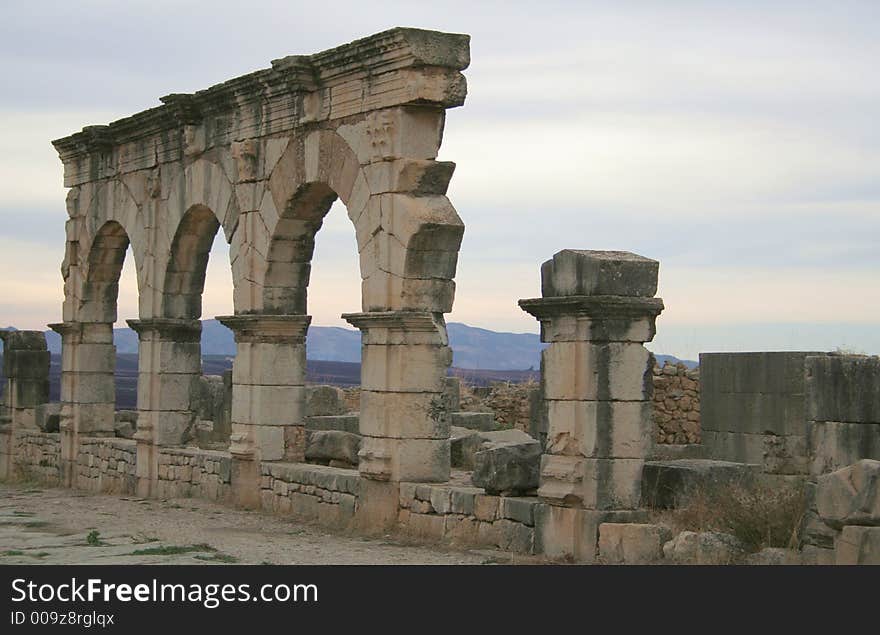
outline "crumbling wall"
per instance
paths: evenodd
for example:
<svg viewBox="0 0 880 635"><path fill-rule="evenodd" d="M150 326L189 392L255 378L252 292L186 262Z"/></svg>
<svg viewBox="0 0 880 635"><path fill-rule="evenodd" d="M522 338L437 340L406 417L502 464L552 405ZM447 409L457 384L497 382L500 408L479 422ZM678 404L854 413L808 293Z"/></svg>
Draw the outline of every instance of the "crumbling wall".
<svg viewBox="0 0 880 635"><path fill-rule="evenodd" d="M540 415L540 385L532 380L523 383L503 382L493 382L487 387L478 388L461 382L460 410L466 412L493 412L496 426L501 429L515 428L535 436L536 420Z"/></svg>
<svg viewBox="0 0 880 635"><path fill-rule="evenodd" d="M693 444L701 442L701 431L700 416L701 412L700 397L701 389L699 368L691 369L681 363L675 364L667 362L661 367L655 363L653 370L653 414L655 441L660 444Z"/></svg>

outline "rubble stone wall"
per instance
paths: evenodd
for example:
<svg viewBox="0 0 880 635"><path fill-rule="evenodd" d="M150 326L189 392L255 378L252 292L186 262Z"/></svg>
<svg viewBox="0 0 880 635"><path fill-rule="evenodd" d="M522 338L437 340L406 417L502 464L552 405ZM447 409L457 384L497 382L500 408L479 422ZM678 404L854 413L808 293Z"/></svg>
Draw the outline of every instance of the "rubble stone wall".
<svg viewBox="0 0 880 635"><path fill-rule="evenodd" d="M674 364L667 362L661 367L655 363L653 370L653 414L655 441L660 444L692 444L701 442L701 431L700 416L701 412L700 397L701 389L699 368L690 369L682 363Z"/></svg>

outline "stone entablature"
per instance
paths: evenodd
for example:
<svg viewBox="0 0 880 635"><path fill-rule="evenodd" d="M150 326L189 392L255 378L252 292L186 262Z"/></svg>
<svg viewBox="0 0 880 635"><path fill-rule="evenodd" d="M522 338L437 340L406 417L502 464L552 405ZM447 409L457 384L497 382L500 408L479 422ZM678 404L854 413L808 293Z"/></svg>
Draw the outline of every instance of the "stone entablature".
<svg viewBox="0 0 880 635"><path fill-rule="evenodd" d="M161 98L162 105L105 125L87 126L80 132L54 141L65 167L65 187L72 187L97 180L147 169L237 143L233 150L238 181L250 181L266 175L266 149L249 140L283 133L295 127L331 121L396 106L432 106L447 108L463 105L467 91L466 80L460 72L469 66L469 36L403 28L397 28L313 55L293 55L272 61L271 66L191 94L172 94ZM394 125L394 119L380 116L371 121L363 155L394 152L388 128ZM151 194L160 184L152 182Z"/></svg>

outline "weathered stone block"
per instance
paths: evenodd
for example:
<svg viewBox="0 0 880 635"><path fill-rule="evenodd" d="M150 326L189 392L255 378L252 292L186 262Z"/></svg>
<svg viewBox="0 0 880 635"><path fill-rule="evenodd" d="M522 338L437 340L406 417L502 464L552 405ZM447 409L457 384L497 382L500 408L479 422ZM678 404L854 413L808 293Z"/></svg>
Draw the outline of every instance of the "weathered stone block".
<svg viewBox="0 0 880 635"><path fill-rule="evenodd" d="M542 352L542 375L545 399L553 400L608 401L612 400L637 401L650 399L653 391L651 369L653 358L650 352L639 343L631 342L613 342L593 343L586 341L554 342Z"/></svg>
<svg viewBox="0 0 880 635"><path fill-rule="evenodd" d="M646 512L637 510L629 511L611 511L591 510L545 504L535 505L535 552L544 554L549 558L588 563L595 562L598 554L599 527L603 523L634 523L645 522L647 518Z"/></svg>
<svg viewBox="0 0 880 635"><path fill-rule="evenodd" d="M359 424L359 431L366 436L397 438L445 439L449 437L450 423L449 414L445 409L443 394L430 392L382 392L363 390L361 394L361 408Z"/></svg>
<svg viewBox="0 0 880 635"><path fill-rule="evenodd" d="M668 509L685 506L693 495L711 491L719 487L731 484L746 484L752 480L759 466L731 462L702 459L681 459L669 461L647 461L643 469L642 498L643 504L649 507Z"/></svg>
<svg viewBox="0 0 880 635"><path fill-rule="evenodd" d="M355 434L359 434L359 413L352 414L317 416L310 416L306 418L305 423L306 430L336 430Z"/></svg>
<svg viewBox="0 0 880 635"><path fill-rule="evenodd" d="M819 477L816 490L816 504L819 515L825 523L832 527L839 529L846 525L880 525L880 461L864 459L850 466Z"/></svg>
<svg viewBox="0 0 880 635"><path fill-rule="evenodd" d="M59 432L60 418L62 404L55 402L37 405L35 409L35 419L36 427L45 432Z"/></svg>
<svg viewBox="0 0 880 635"><path fill-rule="evenodd" d="M653 423L651 419L651 402L639 402L587 401L563 401L553 400L546 402L548 423L546 449L547 454L574 454L586 457L601 458L643 458L649 455L653 447Z"/></svg>
<svg viewBox="0 0 880 635"><path fill-rule="evenodd" d="M848 466L862 459L880 460L880 424L833 422L811 422L808 426L808 442L810 457L810 474L815 477Z"/></svg>
<svg viewBox="0 0 880 635"><path fill-rule="evenodd" d="M585 296L606 295L652 297L656 294L659 262L627 252L580 250L565 249L559 252L543 264L541 269L542 285L542 296L549 297L585 295Z"/></svg>
<svg viewBox="0 0 880 635"><path fill-rule="evenodd" d="M501 501L500 512L501 517L507 519L530 526L534 526L534 508L540 501L535 497L502 497Z"/></svg>
<svg viewBox="0 0 880 635"><path fill-rule="evenodd" d="M661 525L643 524L632 524L604 523L599 526L599 539L598 544L599 556L603 562L610 564L649 564L663 558L663 545L672 537L669 529Z"/></svg>
<svg viewBox="0 0 880 635"><path fill-rule="evenodd" d="M451 425L472 430L485 431L490 431L496 428L494 413L490 412L451 412Z"/></svg>
<svg viewBox="0 0 880 635"><path fill-rule="evenodd" d="M311 460L327 461L334 460L344 461L352 465L356 465L358 461L358 454L361 443L361 437L351 433L333 430L310 432L307 437L307 443L305 451L305 458Z"/></svg>
<svg viewBox="0 0 880 635"><path fill-rule="evenodd" d="M341 415L345 414L347 410L343 391L335 386L324 385L320 386L309 386L306 391L306 416L326 416Z"/></svg>
<svg viewBox="0 0 880 635"><path fill-rule="evenodd" d="M846 526L836 541L835 554L835 562L839 565L850 565L861 564L880 565L880 527Z"/></svg>
<svg viewBox="0 0 880 635"><path fill-rule="evenodd" d="M700 532L685 531L663 545L663 554L666 559L680 563L695 564L730 564L742 555L744 546L733 536L728 534L716 532Z"/></svg>
<svg viewBox="0 0 880 635"><path fill-rule="evenodd" d="M454 467L472 470L474 465L474 456L481 447L483 443L482 437L475 431L463 428L452 426L450 433L450 442L451 466Z"/></svg>
<svg viewBox="0 0 880 635"><path fill-rule="evenodd" d="M809 419L817 421L872 423L880 423L880 358L876 357L849 355L820 355L806 358L806 371L809 408Z"/></svg>
<svg viewBox="0 0 880 635"><path fill-rule="evenodd" d="M475 486L485 488L488 493L493 494L502 493L516 495L537 489L541 454L540 444L536 442L522 444L501 444L476 452L472 481Z"/></svg>

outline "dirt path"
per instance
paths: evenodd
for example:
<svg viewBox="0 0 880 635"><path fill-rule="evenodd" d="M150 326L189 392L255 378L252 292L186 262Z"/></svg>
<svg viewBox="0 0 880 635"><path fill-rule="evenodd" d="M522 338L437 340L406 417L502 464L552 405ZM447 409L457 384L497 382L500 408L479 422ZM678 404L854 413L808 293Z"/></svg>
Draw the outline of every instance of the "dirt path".
<svg viewBox="0 0 880 635"><path fill-rule="evenodd" d="M368 539L330 533L322 528L263 513L239 511L197 499L154 500L91 494L63 489L44 488L25 485L0 484L0 565L15 563L40 564L202 564L235 562L246 564L459 564L513 563L524 559L497 550L457 551L441 547L407 544L390 538Z"/></svg>

